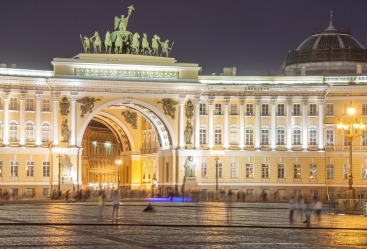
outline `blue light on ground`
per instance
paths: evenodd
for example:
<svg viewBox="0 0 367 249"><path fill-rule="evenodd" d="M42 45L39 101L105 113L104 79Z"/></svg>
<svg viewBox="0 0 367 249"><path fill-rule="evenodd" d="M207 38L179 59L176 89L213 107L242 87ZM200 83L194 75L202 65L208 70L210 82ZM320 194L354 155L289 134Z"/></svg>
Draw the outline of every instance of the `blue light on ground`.
<svg viewBox="0 0 367 249"><path fill-rule="evenodd" d="M185 198L179 197L174 197L173 196L172 201L170 200L172 199L168 197L162 198L148 198L148 202L188 202L192 202L192 198L187 196L183 197Z"/></svg>

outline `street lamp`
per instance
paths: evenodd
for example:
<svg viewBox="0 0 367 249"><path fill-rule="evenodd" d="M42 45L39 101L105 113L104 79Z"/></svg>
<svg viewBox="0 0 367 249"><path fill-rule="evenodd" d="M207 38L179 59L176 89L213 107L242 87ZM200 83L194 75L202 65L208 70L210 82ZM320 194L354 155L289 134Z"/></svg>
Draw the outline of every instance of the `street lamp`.
<svg viewBox="0 0 367 249"><path fill-rule="evenodd" d="M349 147L349 166L350 164L348 175L349 173L349 189L347 190L346 194L348 198L354 199L354 194L355 194L352 184L353 186L352 165L352 144L354 139L360 136L364 133L365 125L362 120L362 118L361 118L359 123L356 116L355 117L355 112L356 112L355 108L351 106L350 105L347 109L348 117L347 117L342 120L342 118L339 119L339 123L337 125L338 130L340 135L347 138L348 139Z"/></svg>
<svg viewBox="0 0 367 249"><path fill-rule="evenodd" d="M218 162L223 155L223 151L219 150L212 150L211 153L211 155L214 159L216 163L216 191L218 191L218 177L219 179L218 170L218 166L219 166Z"/></svg>
<svg viewBox="0 0 367 249"><path fill-rule="evenodd" d="M58 155L55 156L58 157L58 193L60 193L61 187L61 154L65 153L65 148L55 147L54 149L53 147L53 152Z"/></svg>
<svg viewBox="0 0 367 249"><path fill-rule="evenodd" d="M117 182L117 188L119 187L120 177L120 166L122 163L122 161L120 160L116 160L115 162L117 166L117 180L116 178Z"/></svg>

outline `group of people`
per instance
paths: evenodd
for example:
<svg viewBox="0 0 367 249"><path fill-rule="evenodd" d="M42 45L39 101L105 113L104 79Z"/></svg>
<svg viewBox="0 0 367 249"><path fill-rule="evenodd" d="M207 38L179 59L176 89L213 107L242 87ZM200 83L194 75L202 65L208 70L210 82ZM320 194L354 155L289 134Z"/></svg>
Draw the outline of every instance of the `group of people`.
<svg viewBox="0 0 367 249"><path fill-rule="evenodd" d="M314 197L312 203L308 200L301 196L296 197L292 196L289 201L289 220L290 224L293 224L295 220L294 216L297 211L300 221L301 222L305 223L308 228L311 224L311 216L312 212L314 212L318 225L321 221L322 201L316 197Z"/></svg>
<svg viewBox="0 0 367 249"><path fill-rule="evenodd" d="M111 197L113 206L112 213L112 222L116 221L116 223L118 219L118 215L120 200L121 193L120 192L118 189L116 189L112 191ZM103 217L103 212L105 204L106 199L107 197L104 190L101 190L98 197L99 215L99 219L102 219Z"/></svg>

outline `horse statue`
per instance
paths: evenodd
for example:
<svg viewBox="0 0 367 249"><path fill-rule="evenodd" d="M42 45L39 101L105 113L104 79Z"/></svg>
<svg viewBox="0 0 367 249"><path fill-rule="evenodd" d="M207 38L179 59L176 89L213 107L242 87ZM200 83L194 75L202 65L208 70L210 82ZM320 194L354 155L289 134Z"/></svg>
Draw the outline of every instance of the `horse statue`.
<svg viewBox="0 0 367 249"><path fill-rule="evenodd" d="M109 31L107 31L105 38L104 44L105 50L105 52L110 54L112 49L112 44L111 35Z"/></svg>
<svg viewBox="0 0 367 249"><path fill-rule="evenodd" d="M95 38L93 42L93 47L94 53L101 53L102 51L101 46L102 48L102 44L98 31L95 31L95 33L93 37L94 38Z"/></svg>
<svg viewBox="0 0 367 249"><path fill-rule="evenodd" d="M140 35L136 32L133 36L132 42L131 44L131 48L130 52L136 54L138 54L140 50L140 40L139 42Z"/></svg>
<svg viewBox="0 0 367 249"><path fill-rule="evenodd" d="M115 46L114 53L117 54L121 54L122 52L123 43L123 39L121 35L119 33L119 36L118 34L115 42Z"/></svg>
<svg viewBox="0 0 367 249"><path fill-rule="evenodd" d="M146 55L148 54L149 56L151 53L151 51L147 37L147 35L145 32L143 35L142 43L141 54Z"/></svg>
<svg viewBox="0 0 367 249"><path fill-rule="evenodd" d="M152 45L151 43L152 50L151 55L157 55L158 57L158 50L160 43L160 37L155 34L152 39Z"/></svg>

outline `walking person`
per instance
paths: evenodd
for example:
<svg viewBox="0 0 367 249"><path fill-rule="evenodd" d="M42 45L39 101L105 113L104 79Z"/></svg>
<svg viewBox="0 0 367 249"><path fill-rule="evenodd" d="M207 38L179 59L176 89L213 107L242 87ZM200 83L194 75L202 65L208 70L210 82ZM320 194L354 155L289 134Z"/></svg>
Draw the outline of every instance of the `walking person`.
<svg viewBox="0 0 367 249"><path fill-rule="evenodd" d="M305 214L306 220L302 222L306 224L306 227L310 227L311 221L311 215L312 211L311 204L308 202L306 202Z"/></svg>
<svg viewBox="0 0 367 249"><path fill-rule="evenodd" d="M289 220L290 224L293 224L294 220L294 211L296 208L296 201L294 197L295 196L292 196L289 201Z"/></svg>
<svg viewBox="0 0 367 249"><path fill-rule="evenodd" d="M315 200L314 206L314 210L316 215L317 223L319 224L321 220L322 205L322 201L320 199L316 199L318 200Z"/></svg>
<svg viewBox="0 0 367 249"><path fill-rule="evenodd" d="M118 214L120 199L120 193L118 189L117 189L113 191L112 196L113 207L112 216L112 223L115 219L117 223L118 218Z"/></svg>
<svg viewBox="0 0 367 249"><path fill-rule="evenodd" d="M305 210L305 202L303 196L299 196L298 198L297 205L297 210L300 220L301 223L303 221L303 217Z"/></svg>
<svg viewBox="0 0 367 249"><path fill-rule="evenodd" d="M103 213L105 202L105 197L106 197L104 192L102 189L99 193L98 199L99 213L99 219L100 221L103 217Z"/></svg>

